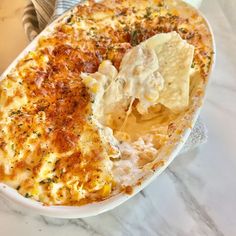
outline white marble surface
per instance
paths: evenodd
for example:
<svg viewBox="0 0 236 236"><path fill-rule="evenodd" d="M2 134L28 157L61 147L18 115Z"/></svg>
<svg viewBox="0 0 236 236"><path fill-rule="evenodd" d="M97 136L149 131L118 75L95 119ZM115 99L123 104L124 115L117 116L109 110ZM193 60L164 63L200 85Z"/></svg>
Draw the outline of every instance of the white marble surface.
<svg viewBox="0 0 236 236"><path fill-rule="evenodd" d="M107 213L94 217L82 219L71 220L55 219L38 216L31 216L15 210L8 204L0 199L0 236L31 235L54 235L61 236L66 235L71 236L75 235L84 236L91 235L124 236L133 235L137 236L141 235L174 236L196 236L200 235L215 236L236 236L236 230L236 126L236 37L236 0L205 0L201 9L212 24L216 39L217 49L217 62L207 94L207 98L202 112L202 116L209 130L209 139L207 143L196 150L176 158L166 171L141 193L121 206Z"/></svg>

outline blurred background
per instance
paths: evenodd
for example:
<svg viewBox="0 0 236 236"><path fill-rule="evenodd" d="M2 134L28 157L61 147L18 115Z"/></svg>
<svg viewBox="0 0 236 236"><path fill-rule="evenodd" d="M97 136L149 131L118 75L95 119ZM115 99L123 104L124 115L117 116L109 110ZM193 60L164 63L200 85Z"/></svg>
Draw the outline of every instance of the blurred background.
<svg viewBox="0 0 236 236"><path fill-rule="evenodd" d="M27 37L25 36L24 31L22 25L22 18L23 10L27 0L0 0L0 30L1 34L0 41L0 75L11 62L22 50L28 43Z"/></svg>

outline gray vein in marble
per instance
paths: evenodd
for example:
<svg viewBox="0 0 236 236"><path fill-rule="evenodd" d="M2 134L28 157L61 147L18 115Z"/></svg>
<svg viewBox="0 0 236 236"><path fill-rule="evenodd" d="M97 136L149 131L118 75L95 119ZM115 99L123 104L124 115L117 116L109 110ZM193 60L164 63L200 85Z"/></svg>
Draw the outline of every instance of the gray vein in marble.
<svg viewBox="0 0 236 236"><path fill-rule="evenodd" d="M234 85L229 85L216 82L214 82L210 85L212 86L219 87L217 88L222 88L226 90L228 90L232 92L236 93L236 87L232 86Z"/></svg>
<svg viewBox="0 0 236 236"><path fill-rule="evenodd" d="M0 200L1 200L0 204L3 205L4 209L3 207L3 210L1 206L0 210L6 212L6 213L10 213L12 212L18 215L22 216L26 216L26 212L25 214L24 212L19 210L20 209L15 209L15 207L14 207L9 203L11 202L9 202L5 199L1 197Z"/></svg>
<svg viewBox="0 0 236 236"><path fill-rule="evenodd" d="M201 236L202 234L206 235L210 235L203 229L206 227L211 231L212 235L217 236L224 236L223 232L218 228L214 221L207 212L206 210L197 200L191 193L180 177L176 174L174 169L173 167L169 167L166 171L167 175L175 182L176 186L184 201L186 208L191 215L199 224L199 230L201 230Z"/></svg>
<svg viewBox="0 0 236 236"><path fill-rule="evenodd" d="M89 233L89 235L94 236L102 236L104 235L100 233L83 219L59 219L42 216L40 216L41 220L47 225L59 227L67 225L74 225L78 227L83 229Z"/></svg>
<svg viewBox="0 0 236 236"><path fill-rule="evenodd" d="M146 195L143 189L141 192L140 190L140 195L144 197L145 199L146 197Z"/></svg>
<svg viewBox="0 0 236 236"><path fill-rule="evenodd" d="M234 118L235 116L236 118L236 111L231 110L226 107L222 106L221 104L217 103L211 99L209 98L205 101L211 104L222 111L223 111Z"/></svg>
<svg viewBox="0 0 236 236"><path fill-rule="evenodd" d="M124 216L124 219L120 220L120 222L124 227L124 224L131 228L136 230L134 233L133 230L131 235L140 236L146 235L151 236L182 236L186 235L183 231L169 224L169 222L163 217L155 203L154 199L151 198L151 195L147 194L145 190L142 190L143 194L144 192L145 197L141 194L137 195L134 199L126 203L127 205L132 206L134 207L134 211L137 210L137 205L135 201L136 200L139 206L142 210L142 216L144 217L144 221L141 220L137 218L137 221L132 221L132 219L128 222ZM117 218L117 211L115 217ZM146 222L147 219L148 225ZM155 218L152 217L155 216ZM138 231L138 233L135 232Z"/></svg>
<svg viewBox="0 0 236 236"><path fill-rule="evenodd" d="M147 194L147 199L146 204L149 204L151 209L155 210L155 211L158 215L159 218L157 219L160 226L159 228L158 226L158 231L154 233L156 234L154 235L163 236L182 236L187 235L180 229L175 227L168 222L162 215L163 214L160 214L159 210L155 205L152 198L148 195Z"/></svg>
<svg viewBox="0 0 236 236"><path fill-rule="evenodd" d="M60 227L68 224L69 220L70 219L60 219L43 216L41 216L37 219L44 222L42 223L45 223L47 225Z"/></svg>
<svg viewBox="0 0 236 236"><path fill-rule="evenodd" d="M155 208L150 208L149 208L147 203L149 200L145 198L140 194L138 194L131 200L127 202L121 206L115 209L108 213L110 217L111 216L117 221L120 226L122 230L122 234L117 234L122 236L125 235L126 236L130 235L141 236L146 235L155 236L159 235L151 226L149 220L150 220L152 215L149 211L151 209L151 210ZM138 208L143 210L140 216L140 210L139 212ZM140 219L140 217L145 219ZM148 226L147 224L148 221Z"/></svg>
<svg viewBox="0 0 236 236"><path fill-rule="evenodd" d="M122 221L118 215L114 215L113 212L110 212L110 214L121 226L122 224L123 229L125 229L125 233L127 233L124 235L130 236L128 235L132 236L132 234L129 229L126 225L124 221Z"/></svg>
<svg viewBox="0 0 236 236"><path fill-rule="evenodd" d="M188 236L181 230L176 228L169 224L167 220L163 217L160 214L160 218L162 223L160 228L158 232L158 236L167 236L165 235L172 236Z"/></svg>
<svg viewBox="0 0 236 236"><path fill-rule="evenodd" d="M100 236L104 235L100 233L89 224L83 219L72 219L74 220L69 220L69 223L73 225L73 224L80 227L85 230L92 236Z"/></svg>
<svg viewBox="0 0 236 236"><path fill-rule="evenodd" d="M205 183L203 179L202 179L192 171L187 168L186 167L190 165L198 158L198 154L200 154L200 151L201 147L198 147L191 151L192 152L185 153L178 155L174 161L168 168L169 169L175 172L175 173L185 184L186 185L190 185L194 187L194 189L200 192L201 190L205 185Z"/></svg>

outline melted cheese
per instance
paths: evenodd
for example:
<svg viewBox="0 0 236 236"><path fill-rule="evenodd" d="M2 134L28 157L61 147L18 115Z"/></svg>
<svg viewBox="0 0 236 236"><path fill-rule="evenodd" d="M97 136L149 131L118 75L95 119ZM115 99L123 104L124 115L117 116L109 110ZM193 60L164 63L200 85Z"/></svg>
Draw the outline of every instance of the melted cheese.
<svg viewBox="0 0 236 236"><path fill-rule="evenodd" d="M157 56L152 48L147 48L144 42L140 45L135 47L126 53L123 58L121 64L119 73L116 80L121 80L123 83L122 89L119 92L123 94L123 99L129 100L130 97L138 99L137 110L142 114L147 113L148 108L156 103L159 97L159 92L163 89L164 79L158 71L159 68L159 64ZM116 86L115 83L112 85Z"/></svg>
<svg viewBox="0 0 236 236"><path fill-rule="evenodd" d="M154 114L148 109L158 104L162 104L173 110L186 108L188 104L189 83L190 69L193 57L193 53L194 47L183 41L177 33L173 32L172 33L156 35L138 45L127 52L122 59L119 71L117 71L110 61L104 61L99 67L97 72L93 74L82 74L83 81L94 95L93 115L104 131L104 126L109 126L116 131L115 134L117 139L125 142L121 145L114 139L112 130L108 128L110 131L109 140L114 146L118 144L121 154L114 157L122 159L115 162L113 168L113 176L122 184L131 184L142 176L142 171L138 168L140 161L143 165L153 160L157 153L157 149L152 145L150 139L154 137L147 134L155 133L159 128L155 125L160 117L150 122L146 122L138 123L136 118L132 113L134 99L138 100L136 107L137 111L142 115L149 113ZM120 127L114 127L114 120L118 120L122 118L123 122ZM138 139L138 140L129 145L131 136L133 140ZM150 141L146 144L142 137L146 137ZM159 134L158 138L162 137ZM169 102L172 101L171 106Z"/></svg>
<svg viewBox="0 0 236 236"><path fill-rule="evenodd" d="M193 58L194 47L190 45L185 41L175 32L164 34L158 34L143 42L139 45L129 50L122 59L119 71L117 71L110 61L104 61L99 67L97 72L93 74L82 74L83 81L95 95L94 106L93 112L103 125L110 125L117 116L121 117L124 121L120 129L123 129L127 121L127 117L131 112L134 99L138 100L136 107L137 111L142 115L147 114L149 108L158 104L162 104L174 111L178 110L182 110L188 106L189 96L189 86L190 70ZM125 112L126 116L124 117Z"/></svg>

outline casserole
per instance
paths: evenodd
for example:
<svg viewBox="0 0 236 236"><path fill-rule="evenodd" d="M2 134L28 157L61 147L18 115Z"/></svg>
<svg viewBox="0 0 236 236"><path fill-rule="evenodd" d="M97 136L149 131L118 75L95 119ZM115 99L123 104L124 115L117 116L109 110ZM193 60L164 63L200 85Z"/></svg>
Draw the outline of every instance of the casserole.
<svg viewBox="0 0 236 236"><path fill-rule="evenodd" d="M131 186L132 184L129 184L125 187L123 192L122 191L112 196L109 196L110 198L96 198L91 200L96 203L90 203L90 199L85 198L86 202L82 201L78 202L78 205L88 204L84 206L79 206L79 207L65 206L65 207L58 206L44 206L40 203L31 200L27 198L32 198L45 203L43 204L56 205L61 203L61 198L64 197L62 194L61 198L57 198L58 196L56 196L56 200L54 198L52 203L50 202L52 200L48 197L48 199L40 199L46 195L45 194L38 194L38 189L36 189L37 193L33 192L34 190L30 189L30 194L28 192L25 192L25 185L29 183L27 176L24 180L24 185L15 185L15 188L21 192L25 197L20 197L18 199L22 199L18 201L22 201L30 207L40 209L39 213L50 215L50 209L56 209L56 211L63 212L67 211L69 209L71 217L84 217L84 216L93 215L97 213L92 213L95 212L99 213L108 209L106 207L107 204L108 206L115 206L132 196L141 189L165 168L179 151L190 132L191 129L189 128L195 122L200 105L204 94L205 86L207 81L207 78L212 65L213 51L209 50L204 52L204 47L209 46L209 49L213 48L213 42L208 31L209 29L203 19L199 19L196 12L191 12L193 19L196 18L202 22L198 25L207 27L200 30L203 30L200 39L206 37L205 44L201 45L202 47L197 48L200 53L197 54L198 57L195 58L200 58L201 61L201 57L209 59L208 63L205 64L199 64L200 67L199 71L203 73L203 75L198 74L192 79L192 85L190 86L190 98L192 99L190 105L187 108L180 116L178 116L177 122L172 122L168 126L172 132L162 147L158 150L158 158L152 159L143 165L141 173L146 173L137 179L138 181L135 182L134 186ZM33 64L35 62L35 58L40 58L44 62L48 63L48 58L45 56L50 55L45 52L40 54L39 53L34 54L34 52L28 52L34 48L34 43L39 45L46 45L50 41L50 35L56 27L58 35L62 36L61 39L64 40L63 37L68 37L66 35L69 35L75 32L71 32L71 26L73 26L76 13L76 9L72 10L72 12L65 13L65 15L58 19L52 26L52 29L49 27L27 48L24 55L24 53L20 55L16 62L11 65L10 68L3 74L2 78L7 76L10 82L12 77L13 77L11 69L15 67L19 70L16 72L21 73L21 77L25 76L27 84L29 82L26 79L31 80L31 74L25 74L25 64L30 64L30 66L26 66L26 68L31 68L34 71L35 65ZM170 12L168 12L167 17L169 20L174 20L172 22L173 25L179 12L176 13L176 9L181 6L186 7L186 15L190 8L188 5L178 1L166 1L163 3L158 2L158 7L161 8L155 11L146 6L146 1L143 1L145 14L143 16L148 22L153 20L153 14L155 19L155 14L158 12L158 14L165 14L165 9L163 9L165 4L176 7L170 10L168 9ZM62 65L66 60L65 67L66 69L71 66L73 71L73 64L67 64L70 61L71 52L70 45L64 43L62 46L54 45L56 47L58 46L57 50L54 52L54 47L53 52L56 59L59 60L59 66ZM73 140L70 135L66 136L68 134L62 130L56 130L56 138L54 143L54 146L59 142L60 144L57 152L61 153L62 152L69 151L65 145L68 143L69 146ZM58 182L56 182L47 176L47 178L41 177L48 173L42 167L40 158L40 174L37 173L37 181L47 189L52 185L54 187ZM96 15L94 11L89 17L97 18L95 20L101 20L105 16L99 12L101 9L104 10L105 2L102 2L104 5L97 5L92 2L85 3L84 7L77 7L86 11L82 13L87 14L87 10L89 12L87 5L92 4L92 6L95 6L95 9L99 9ZM86 84L88 87L91 86L86 84L89 81L90 83L91 79L90 78L94 76L93 73L94 72L93 67L95 67L93 60L90 64L82 63L82 66L87 74L85 75L81 75L85 84ZM139 29L139 32L136 29L129 31L129 34L131 37L130 42L134 48L136 45L139 45L139 37L143 37L143 33L142 34L139 33L141 30ZM69 160L67 157L60 166L60 159L59 159L59 167L56 168L56 170L59 169L62 173L60 173L60 177L63 175L63 169L65 167L71 170L71 166L67 165L74 157L77 158L77 156L70 156ZM123 48L118 47L118 54L115 54L115 58L111 52L111 57L109 58L115 66L118 63L117 67L119 68L119 64L121 64L120 71L122 71L122 62L117 61L117 56L119 58L119 49ZM55 108L58 109L59 106L59 110L53 110L54 113L49 113L49 118L51 114L53 114L53 122L56 120L56 126L59 123L61 127L63 125L59 119L58 121L54 111L58 112L61 115L65 113L60 113L60 103L56 103L58 107ZM42 140L42 132L37 130L32 131L32 137L35 143L35 140ZM26 113L24 109L23 112L18 110L16 112L12 110L10 115L18 118L18 116L22 117ZM15 192L5 185L2 185L4 193L8 193L11 198L14 195L13 193ZM54 157L55 155L49 153L48 156L45 158L47 162L47 169L50 164L53 163ZM178 33L187 34L186 37L191 40L191 38L194 38L191 34L189 35L185 28L178 28ZM33 82L36 82L36 86L40 87L40 93L43 93L44 98L49 90L43 91L44 88L41 88L41 81L39 80ZM65 200L62 205L77 205L77 203L73 199L70 201L65 197ZM110 180L102 182L101 194L103 195L105 190L107 190L107 184ZM119 9L119 17L122 17L121 20L124 18L129 16L122 9ZM35 93L37 90L32 89L32 87L30 87L29 91L31 93L33 91L33 94L31 98L38 98L40 94ZM24 168L30 172L34 172L36 166L33 166L34 168L31 169L30 166L25 167L24 165L23 170ZM14 145L17 143L13 143L13 146L7 143L2 142L4 145L1 146L8 146L10 145L14 152L15 151ZM170 29L158 28L159 31L163 30L169 32L174 31L171 29L172 25L170 26ZM118 5L127 4L121 1L115 1ZM137 105L137 110L142 113L143 105L142 109ZM137 11L132 8L132 12L136 15L138 14ZM60 60L61 55L64 56L64 53L69 57L63 58ZM181 22L184 25L188 20L182 22L182 19L176 22ZM85 142L81 149L86 148L87 142ZM93 207L93 210L96 209L96 210L91 212L87 208ZM88 54L84 54L84 57L88 58L86 60L90 60L89 56L87 57ZM69 97L68 101L73 101L74 97ZM5 172L2 171L2 175L4 177L4 173L6 173L6 165L5 165ZM174 102L168 105L165 101L165 105L170 107ZM116 155L116 149L111 150ZM76 173L68 177L71 178L74 177ZM159 20L163 20L163 16L160 16ZM3 95L5 90L2 90L1 95ZM77 93L69 93L76 96ZM16 124L24 127L24 124ZM104 132L103 128L97 130L102 130L101 132ZM103 22L110 22L107 19ZM13 154L13 157L20 154ZM43 123L43 118L39 121ZM109 9L105 8L107 10L109 15ZM157 37L160 37L160 31ZM124 43L125 48L128 45ZM110 187L108 186L109 192L110 193ZM43 67L39 69L43 71ZM88 21L93 21L89 18ZM123 22L118 21L123 25ZM171 37L176 37L172 34ZM61 69L56 68L56 71ZM33 79L35 79L35 76L32 76ZM91 162L88 167L91 167ZM105 177L106 179L110 177L108 176ZM13 181L10 184L14 185ZM69 189L71 196L71 189ZM88 35L91 35L90 31ZM21 65L23 65L23 71ZM54 88L50 87L50 90ZM106 37L102 36L103 39ZM39 110L44 112L44 110ZM67 122L67 120L62 120ZM6 177L4 181L6 182ZM53 188L49 190L52 191ZM95 64L98 63L95 61ZM59 73L59 76L62 75ZM31 127L28 127L29 130ZM63 142L60 141L63 139ZM120 140L123 142L123 139ZM96 142L93 143L93 146ZM32 147L29 145L29 148ZM113 159L115 156L112 156ZM20 168L23 167L20 165ZM16 175L19 177L19 174ZM97 188L97 185L94 186ZM126 5L124 9L126 9ZM121 28L125 30L125 28ZM47 35L45 37L42 36ZM51 42L53 39L51 38ZM141 43L143 40L141 39ZM193 69L195 65L193 65ZM54 71L54 67L52 67ZM72 121L74 117L72 117ZM5 136L8 134L7 132ZM50 138L50 136L46 136ZM98 140L96 136L96 140ZM80 139L80 143L82 139ZM72 163L72 167L74 163ZM63 214L63 218L65 215ZM74 79L72 80L73 83ZM48 84L51 85L52 83ZM37 129L39 126L36 127ZM99 133L100 131L95 134ZM145 152L145 150L142 151Z"/></svg>

